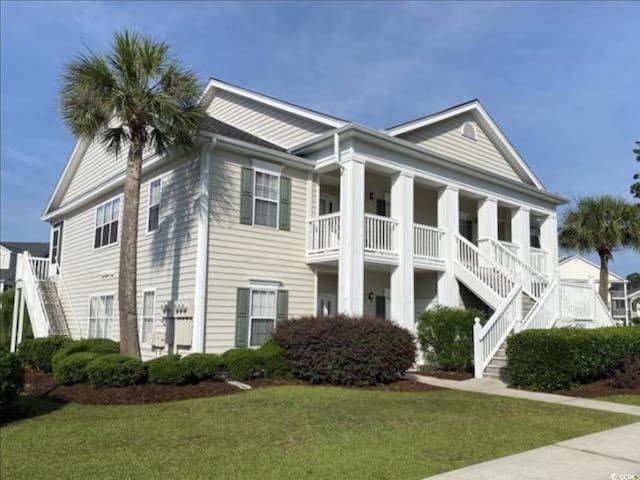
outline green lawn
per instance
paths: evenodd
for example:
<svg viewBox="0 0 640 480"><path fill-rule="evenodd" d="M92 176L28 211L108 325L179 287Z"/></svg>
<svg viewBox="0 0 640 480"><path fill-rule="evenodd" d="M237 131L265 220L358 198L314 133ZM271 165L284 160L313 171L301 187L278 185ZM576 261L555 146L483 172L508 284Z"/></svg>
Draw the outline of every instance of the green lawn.
<svg viewBox="0 0 640 480"><path fill-rule="evenodd" d="M286 386L259 389L234 395L143 406L91 406L72 404L39 416L14 423L0 429L0 476L3 480L64 478L83 479L167 478L274 479L415 479L593 432L637 421L634 417L522 400L444 390L416 393L383 392L325 387Z"/></svg>
<svg viewBox="0 0 640 480"><path fill-rule="evenodd" d="M618 395L614 395L604 396L597 399L599 400L613 402L626 404L640 406L640 394L620 394Z"/></svg>

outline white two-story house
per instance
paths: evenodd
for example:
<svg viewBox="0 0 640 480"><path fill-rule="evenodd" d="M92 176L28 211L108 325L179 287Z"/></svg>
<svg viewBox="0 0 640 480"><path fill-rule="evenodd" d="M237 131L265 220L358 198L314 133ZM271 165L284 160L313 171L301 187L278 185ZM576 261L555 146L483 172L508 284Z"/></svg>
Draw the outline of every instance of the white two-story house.
<svg viewBox="0 0 640 480"><path fill-rule="evenodd" d="M484 307L492 319L476 331L476 355L480 376L510 332L524 328L549 328L562 320L604 320L590 292L577 292L582 304L570 305L571 289L563 293L555 272L558 261L556 208L566 199L546 190L477 99L385 130L372 129L223 82L211 79L202 97L210 117L201 132L198 148L187 154L156 155L148 151L144 159L139 224L138 263L138 297L141 343L146 358L166 352L221 352L234 347L257 347L267 340L280 318L317 314L380 315L413 331L417 314L435 304ZM126 158L107 154L101 143L78 141L42 217L52 227L50 259L23 258L21 300L30 310L36 334L63 333L75 338L98 337L118 338L117 288L121 205ZM21 321L14 322L15 337L20 335ZM45 275L42 269L31 268L45 262L49 265Z"/></svg>

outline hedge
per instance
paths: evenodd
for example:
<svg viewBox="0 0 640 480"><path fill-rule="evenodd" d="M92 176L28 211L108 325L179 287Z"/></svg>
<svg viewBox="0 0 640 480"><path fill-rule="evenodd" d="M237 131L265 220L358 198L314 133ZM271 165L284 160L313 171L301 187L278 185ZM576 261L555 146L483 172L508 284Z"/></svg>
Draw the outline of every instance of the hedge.
<svg viewBox="0 0 640 480"><path fill-rule="evenodd" d="M145 362L148 372L148 382L158 384L166 384L181 385L186 383L190 380L189 376L189 372L185 363L181 362L181 356L173 354L164 356Z"/></svg>
<svg viewBox="0 0 640 480"><path fill-rule="evenodd" d="M54 336L50 337L36 338L27 339L21 342L18 349L18 355L25 365L32 367L47 373L53 371L52 362L53 357L63 348L72 342L70 338L59 336Z"/></svg>
<svg viewBox="0 0 640 480"><path fill-rule="evenodd" d="M88 379L95 387L122 387L144 383L147 378L147 369L140 360L118 354L108 354L99 356L86 365L86 371Z"/></svg>
<svg viewBox="0 0 640 480"><path fill-rule="evenodd" d="M54 369L54 378L57 383L68 385L81 383L85 383L88 379L87 370L87 365L101 355L91 352L80 352L66 356L57 363Z"/></svg>
<svg viewBox="0 0 640 480"><path fill-rule="evenodd" d="M19 358L14 354L10 352L7 348L0 346L0 411L14 401L20 394L24 386L24 368Z"/></svg>
<svg viewBox="0 0 640 480"><path fill-rule="evenodd" d="M625 359L640 359L640 329L632 327L609 327L596 329L576 329L570 328L543 330L529 330L508 337L506 350L512 385L535 390L554 390L571 388L580 383L586 383L613 376L615 372L623 367Z"/></svg>
<svg viewBox="0 0 640 480"><path fill-rule="evenodd" d="M236 348L224 352L221 357L227 367L229 377L234 380L241 381L245 381L262 375L263 368L261 363L261 359L256 350L248 348Z"/></svg>
<svg viewBox="0 0 640 480"><path fill-rule="evenodd" d="M311 316L279 322L273 336L274 341L283 348L293 376L316 383L322 383L344 385L365 385L391 382L399 379L414 364L416 351L414 338L410 332L389 321L377 318L350 317L338 315L331 317L319 317Z"/></svg>
<svg viewBox="0 0 640 480"><path fill-rule="evenodd" d="M442 306L438 306L433 309L426 310L420 314L417 320L417 335L425 361L429 364L436 365L445 370L456 371L470 371L473 366L474 351L473 336L473 329L475 318L480 318L482 325L487 321L483 311L472 309L465 309Z"/></svg>
<svg viewBox="0 0 640 480"><path fill-rule="evenodd" d="M288 362L286 358L284 349L271 340L269 340L257 350L258 359L263 375L267 378L287 378L291 376L291 371Z"/></svg>
<svg viewBox="0 0 640 480"><path fill-rule="evenodd" d="M226 371L226 365L220 356L215 354L196 353L183 357L180 361L185 370L189 380L194 382L205 381L217 381L222 379Z"/></svg>
<svg viewBox="0 0 640 480"><path fill-rule="evenodd" d="M76 341L70 341L53 356L52 364L54 372L56 368L56 364L65 358L76 353L87 352L95 353L99 355L113 354L120 353L119 343L112 340L99 338L90 338Z"/></svg>

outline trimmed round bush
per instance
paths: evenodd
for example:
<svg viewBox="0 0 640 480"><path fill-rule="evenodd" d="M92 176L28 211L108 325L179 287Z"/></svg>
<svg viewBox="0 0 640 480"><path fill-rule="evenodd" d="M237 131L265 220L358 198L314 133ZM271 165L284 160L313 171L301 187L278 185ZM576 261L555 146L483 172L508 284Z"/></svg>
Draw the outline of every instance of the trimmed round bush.
<svg viewBox="0 0 640 480"><path fill-rule="evenodd" d="M70 338L59 336L26 339L21 342L18 349L18 355L25 365L35 368L44 372L49 373L53 370L52 363L53 357L63 348L72 342Z"/></svg>
<svg viewBox="0 0 640 480"><path fill-rule="evenodd" d="M317 383L344 385L369 385L399 380L414 363L416 352L415 340L410 332L389 321L377 318L361 318L338 315L333 317L306 317L279 322L273 337L274 341L284 349L292 374L297 378Z"/></svg>
<svg viewBox="0 0 640 480"><path fill-rule="evenodd" d="M88 380L87 371L87 366L90 362L99 357L99 354L91 352L80 352L67 356L58 362L54 370L54 378L57 383L68 385L84 383Z"/></svg>
<svg viewBox="0 0 640 480"><path fill-rule="evenodd" d="M221 380L226 370L226 365L220 356L215 354L195 353L182 358L180 361L186 371L188 376L191 381L214 381Z"/></svg>
<svg viewBox="0 0 640 480"><path fill-rule="evenodd" d="M88 379L95 387L122 387L132 385L141 384L145 382L147 377L147 370L141 361L133 358L118 354L99 355L86 366L86 371Z"/></svg>
<svg viewBox="0 0 640 480"><path fill-rule="evenodd" d="M148 372L148 382L158 384L166 384L181 385L186 383L190 380L188 370L182 361L179 355L167 355L145 362Z"/></svg>
<svg viewBox="0 0 640 480"><path fill-rule="evenodd" d="M483 311L472 309L465 309L441 306L421 312L417 320L417 337L426 363L450 371L470 371L473 366L474 351L473 336L473 328L476 317L480 319L482 324L486 323L486 317Z"/></svg>
<svg viewBox="0 0 640 480"><path fill-rule="evenodd" d="M590 382L605 378L612 378L618 370L624 366L625 359L640 359L640 329L627 327L608 327L596 329L561 328L546 330L528 330L508 337L506 350L512 385L535 390L554 390L571 388L578 384Z"/></svg>
<svg viewBox="0 0 640 480"><path fill-rule="evenodd" d="M20 394L24 385L24 366L17 356L4 347L0 347L0 410L2 410L16 399Z"/></svg>
<svg viewBox="0 0 640 480"><path fill-rule="evenodd" d="M113 354L120 353L119 343L109 339L95 338L89 338L70 342L69 342L54 355L52 362L53 370L55 371L57 363L69 356L77 353L86 352L95 353L99 355Z"/></svg>
<svg viewBox="0 0 640 480"><path fill-rule="evenodd" d="M263 370L263 373L266 378L287 378L291 376L291 373L288 362L285 355L284 349L271 340L269 340L257 350L258 359Z"/></svg>
<svg viewBox="0 0 640 480"><path fill-rule="evenodd" d="M262 366L257 351L253 349L245 348L238 348L229 350L223 353L221 357L227 367L229 377L234 380L241 381L245 381L262 375Z"/></svg>

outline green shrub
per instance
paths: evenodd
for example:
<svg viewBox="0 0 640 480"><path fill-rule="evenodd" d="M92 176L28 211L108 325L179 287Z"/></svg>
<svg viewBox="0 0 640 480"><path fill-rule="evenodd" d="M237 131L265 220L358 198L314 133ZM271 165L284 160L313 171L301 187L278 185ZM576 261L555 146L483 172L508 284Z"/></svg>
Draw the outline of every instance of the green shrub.
<svg viewBox="0 0 640 480"><path fill-rule="evenodd" d="M569 328L545 330L529 330L510 336L507 343L508 364L513 385L536 390L554 390L570 388L580 383L586 383L613 376L623 365L625 359L640 358L640 329L617 327L594 329L577 329Z"/></svg>
<svg viewBox="0 0 640 480"><path fill-rule="evenodd" d="M227 367L229 377L234 380L241 381L245 381L262 375L262 366L257 351L249 348L238 348L229 350L223 353L221 357Z"/></svg>
<svg viewBox="0 0 640 480"><path fill-rule="evenodd" d="M150 383L161 384L181 385L186 383L190 380L189 376L188 365L183 364L179 355L167 355L145 362L148 372L148 380Z"/></svg>
<svg viewBox="0 0 640 480"><path fill-rule="evenodd" d="M273 337L274 341L284 349L289 366L294 377L318 383L353 385L362 385L391 382L399 379L414 363L416 350L414 338L410 332L389 321L377 318L360 318L338 315L331 317L317 317L311 316L279 322Z"/></svg>
<svg viewBox="0 0 640 480"><path fill-rule="evenodd" d="M67 356L58 362L54 370L54 378L57 383L68 385L81 383L85 383L88 379L87 370L87 365L92 361L100 356L99 354L91 352L80 352Z"/></svg>
<svg viewBox="0 0 640 480"><path fill-rule="evenodd" d="M220 356L215 354L195 353L182 358L180 361L186 370L188 377L192 381L214 381L221 380L226 371L226 367L224 362Z"/></svg>
<svg viewBox="0 0 640 480"><path fill-rule="evenodd" d="M291 376L291 372L285 354L284 349L271 340L269 340L257 350L258 359L263 370L263 375L268 378L287 378Z"/></svg>
<svg viewBox="0 0 640 480"><path fill-rule="evenodd" d="M24 386L24 366L17 356L4 347L0 347L0 410L2 410L19 396Z"/></svg>
<svg viewBox="0 0 640 480"><path fill-rule="evenodd" d="M434 364L445 370L458 371L468 371L472 368L474 355L473 332L474 321L477 316L483 325L486 321L485 313L479 310L454 308L443 306L437 306L436 308L427 310L421 313L417 320L417 335L425 361L429 364Z"/></svg>
<svg viewBox="0 0 640 480"><path fill-rule="evenodd" d="M18 349L18 355L25 365L32 367L47 373L52 372L52 358L63 348L72 342L69 338L60 336L54 336L50 337L36 338L23 340Z"/></svg>
<svg viewBox="0 0 640 480"><path fill-rule="evenodd" d="M61 361L65 358L76 353L87 352L95 353L99 355L113 354L120 353L119 343L112 340L99 338L90 338L88 339L79 340L69 342L54 355L52 362L53 370L55 371L57 363Z"/></svg>
<svg viewBox="0 0 640 480"><path fill-rule="evenodd" d="M147 376L147 370L141 361L133 358L118 354L99 355L86 366L86 372L89 380L95 387L121 387L145 383Z"/></svg>

